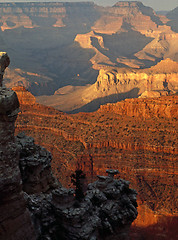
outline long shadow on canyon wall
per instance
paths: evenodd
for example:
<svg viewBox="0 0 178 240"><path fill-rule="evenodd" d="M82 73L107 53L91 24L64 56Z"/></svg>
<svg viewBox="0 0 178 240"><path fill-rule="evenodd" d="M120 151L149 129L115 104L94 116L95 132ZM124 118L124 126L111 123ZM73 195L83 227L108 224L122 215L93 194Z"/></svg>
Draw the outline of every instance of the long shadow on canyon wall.
<svg viewBox="0 0 178 240"><path fill-rule="evenodd" d="M48 14L43 13L44 18L40 14L39 8L43 7L50 10L51 5L55 7L60 11L61 3L39 3L31 4L33 3L26 4L22 3L20 4L9 4L12 8L12 12L8 13L11 16L17 16L15 9L19 7L21 8L25 18L26 14L32 22L33 28L29 28L19 27L14 29L2 31L0 29L0 40L1 48L11 56L11 68L19 68L26 72L29 72L41 74L53 79L53 82L49 81L49 86L43 86L43 81L38 85L32 84L29 89L34 95L51 95L59 88L70 84L75 85L84 85L87 83L93 84L96 80L98 73L99 72L93 69L90 60L95 54L93 50L82 49L74 40L77 34L83 34L89 32L94 23L100 16L99 12L92 3L77 3L79 4L72 3L64 4L66 13L60 13L64 15L63 20L64 26L59 28L53 27L55 21L52 13ZM26 12L26 6L33 10L34 7L36 12L32 11ZM11 25L13 24L12 20L7 23ZM34 83L36 80L31 78Z"/></svg>
<svg viewBox="0 0 178 240"><path fill-rule="evenodd" d="M145 227L141 227L133 226L131 227L130 236L130 240L136 240L134 239L141 240L177 240L178 238L178 228L177 230L178 222L178 218L176 215L175 217L173 216L168 217L164 216L165 217L161 217L159 223Z"/></svg>
<svg viewBox="0 0 178 240"><path fill-rule="evenodd" d="M105 49L101 47L99 43L97 38L93 37L92 38L92 45L100 52L109 58L113 63L118 64L117 59L119 57L125 57L138 60L137 59L134 54L140 51L149 43L153 40L153 38L147 37L146 37L140 33L132 30L130 25L126 23L122 23L124 24L122 25L124 29L127 29L127 32L118 33L110 35L96 33L99 35L103 37Z"/></svg>
<svg viewBox="0 0 178 240"><path fill-rule="evenodd" d="M90 112L97 111L101 105L103 105L109 103L115 103L124 100L128 98L136 98L140 95L138 95L139 91L139 88L135 88L130 91L124 93L114 94L101 98L96 99L85 105L80 108L74 110L67 113L73 113L86 112Z"/></svg>

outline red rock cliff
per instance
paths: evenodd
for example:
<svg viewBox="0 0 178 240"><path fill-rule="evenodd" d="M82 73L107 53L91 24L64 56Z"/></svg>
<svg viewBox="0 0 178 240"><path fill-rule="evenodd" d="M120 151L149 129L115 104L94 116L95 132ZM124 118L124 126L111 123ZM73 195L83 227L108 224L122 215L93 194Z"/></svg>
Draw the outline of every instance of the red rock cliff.
<svg viewBox="0 0 178 240"><path fill-rule="evenodd" d="M133 99L120 102L120 103L103 106L97 112L91 113L81 113L73 115L68 115L49 107L37 104L29 105L21 105L22 112L18 116L16 131L24 131L35 138L36 142L43 145L51 151L53 155L52 167L55 174L63 184L70 185L70 174L79 166L85 171L89 180L98 174L103 174L106 168L120 169L120 176L130 180L139 193L140 205L141 213L138 217L137 226L148 226L154 223L157 224L163 216L177 216L176 203L176 186L177 172L176 168L177 148L177 96L165 96L165 97L149 99Z"/></svg>

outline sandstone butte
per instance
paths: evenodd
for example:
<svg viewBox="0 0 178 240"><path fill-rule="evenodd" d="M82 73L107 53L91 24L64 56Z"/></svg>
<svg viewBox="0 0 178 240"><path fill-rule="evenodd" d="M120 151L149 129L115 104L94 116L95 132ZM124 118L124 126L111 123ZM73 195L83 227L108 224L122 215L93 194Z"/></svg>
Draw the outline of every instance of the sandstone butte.
<svg viewBox="0 0 178 240"><path fill-rule="evenodd" d="M37 102L47 105L66 112L70 112L74 113L82 111L92 111L96 110L102 104L109 102L115 102L123 100L127 98L133 98L158 97L173 94L177 92L178 88L178 63L168 58L161 61L154 66L147 68L143 69L139 69L108 67L104 67L100 70L96 81L94 84L80 87L76 87L68 86L61 88L56 91L54 95L50 96L43 96L37 97Z"/></svg>
<svg viewBox="0 0 178 240"><path fill-rule="evenodd" d="M98 77L96 82L85 90L82 96L83 100L87 103L95 99L104 97L109 96L113 94L125 94L129 93L127 97L136 97L138 96L143 97L145 92L149 92L157 94L156 96L167 95L171 92L175 93L178 89L178 63L170 59L166 59L161 61L153 67L147 69L137 70L135 69L117 68L106 67L102 69L100 69ZM152 96L150 93L150 97ZM133 91L133 93L130 92Z"/></svg>
<svg viewBox="0 0 178 240"><path fill-rule="evenodd" d="M160 234L165 239L176 239L177 209L177 155L178 151L177 146L177 106L178 96L176 95L145 99L129 99L113 104L102 105L98 111L91 113L81 113L70 115L40 104L34 102L34 97L23 88L14 88L19 98L21 111L18 116L16 124L16 133L23 131L28 135L34 137L35 142L47 148L53 154L52 168L55 175L64 186L70 186L70 175L76 168L80 168L86 173L88 181L95 179L97 174L103 174L107 168L119 169L121 177L130 181L132 185L138 192L139 213L138 217L133 226L132 239L139 239L140 233L154 239L159 239ZM24 100L26 94L26 104Z"/></svg>

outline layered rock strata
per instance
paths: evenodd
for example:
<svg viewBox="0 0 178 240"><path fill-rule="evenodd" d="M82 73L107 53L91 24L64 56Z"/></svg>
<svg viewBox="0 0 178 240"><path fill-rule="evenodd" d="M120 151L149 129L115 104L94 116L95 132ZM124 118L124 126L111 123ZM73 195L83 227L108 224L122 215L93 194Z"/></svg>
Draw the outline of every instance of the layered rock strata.
<svg viewBox="0 0 178 240"><path fill-rule="evenodd" d="M175 94L178 90L178 63L171 60L172 59L167 59L163 60L155 66L148 69L142 70L138 70L114 69L100 69L98 77L96 83L91 86L85 90L82 96L83 100L87 103L95 99L100 98L106 97L115 94L127 93L130 92L127 96L133 97L137 97L142 94L146 92L150 92L150 96L153 97L155 92L157 98L162 95L169 95L171 92ZM133 94L131 94L131 91L133 91ZM146 95L149 97L149 94Z"/></svg>
<svg viewBox="0 0 178 240"><path fill-rule="evenodd" d="M53 171L60 181L66 186L70 185L70 175L79 165L87 175L88 180L91 181L98 174L102 176L107 168L119 169L121 177L127 179L132 182L132 186L138 191L139 205L139 214L136 222L136 226L141 228L156 225L159 229L162 222L162 218L167 219L172 216L172 224L174 223L177 215L176 199L177 169L177 100L177 95L172 96L164 96L159 98L141 99L132 99L123 101L116 104L109 104L100 108L101 109L93 113L82 113L71 115L65 114L52 108L37 104L29 105L21 104L21 112L17 121L17 125L16 132L24 131L29 135L33 136L38 144L42 145L52 152L53 156L52 165ZM169 239L170 229L170 224L166 235Z"/></svg>
<svg viewBox="0 0 178 240"><path fill-rule="evenodd" d="M43 148L34 144L33 138L25 136L25 133L20 133L16 138L16 139L20 153L20 159L19 164L22 178L23 190L25 193L25 197L35 229L38 238L47 239L64 239L68 240L77 239L83 240L96 239L111 239L114 237L121 239L127 239L131 223L137 218L137 212L136 191L129 188L129 182L121 179L119 180L112 177L119 171L107 170L109 176L98 176L98 181L95 182L88 185L88 189L85 193L84 197L79 203L75 198L75 191L72 189L67 189L61 186L54 178L51 171L51 154Z"/></svg>
<svg viewBox="0 0 178 240"><path fill-rule="evenodd" d="M117 235L119 239L127 239L130 226L137 216L136 191L129 188L129 183L123 180L114 180L113 175L118 172L113 170L108 170L108 177L100 176L97 182L89 185L88 190L80 203L75 200L74 190L68 190L59 186L52 174L51 169L51 154L43 148L34 144L33 138L27 137L22 133L17 136L15 141L14 133L15 129L15 122L19 109L19 102L15 91L0 87L0 190L1 194L0 205L0 237L2 240L45 239L87 240L92 239L110 239ZM8 56L3 54L3 59L1 59L2 67Z"/></svg>
<svg viewBox="0 0 178 240"><path fill-rule="evenodd" d="M24 194L22 190L22 186L21 177L19 166L19 158L18 149L14 139L15 123L19 110L19 103L16 95L14 91L9 90L5 88L0 87L0 191L1 195L0 200L0 239L5 240L16 240L31 239L36 240L35 235L32 224L29 211L26 207L26 202L24 198ZM1 68L1 76L8 65L9 61L8 55L3 53L0 60Z"/></svg>
<svg viewBox="0 0 178 240"><path fill-rule="evenodd" d="M15 85L23 85L35 95L53 95L58 89L67 85L77 86L82 85L93 84L100 69L105 69L109 66L113 68L121 67L140 68L148 67L154 65L160 60L170 58L177 62L178 43L178 35L169 25L169 20L165 17L157 15L151 8L145 6L139 2L119 2L112 7L100 7L92 3L44 3L40 2L32 3L0 3L0 28L1 26L0 42L4 49L9 49L16 62L7 76L6 86L11 87ZM38 54L33 58L37 50ZM74 96L70 96L71 102ZM19 54L12 50L15 49ZM45 62L41 60L46 58Z"/></svg>
<svg viewBox="0 0 178 240"><path fill-rule="evenodd" d="M99 180L89 186L84 198L80 203L75 200L74 190L60 187L54 178L51 172L51 154L41 147L34 144L33 138L25 136L23 132L16 137L16 141L11 142L10 139L4 138L5 150L9 149L7 154L1 149L2 162L1 172L3 184L1 184L2 202L1 206L3 215L1 219L1 224L2 228L1 239L17 239L15 240L26 239L39 239L64 239L69 240L76 239L80 240L99 239L112 239L113 236L123 240L128 238L128 233L132 222L136 219L137 215L136 191L129 188L129 182L122 180L113 179L112 174L113 170L109 171L109 176L98 176ZM11 156L11 169L7 166L7 157ZM17 154L19 150L20 156L19 163L16 158L13 165L14 158ZM12 131L11 137L5 128L6 134L14 140L14 131ZM11 229L11 223L19 228L14 230L15 234ZM14 219L14 209L16 209L16 213L18 217ZM35 233L33 230L31 221L34 223ZM14 129L14 120L10 126ZM8 202L8 209L5 207ZM7 188L9 184L12 188ZM6 126L9 125L6 120ZM4 136L2 131L2 138Z"/></svg>
<svg viewBox="0 0 178 240"><path fill-rule="evenodd" d="M152 67L147 69L138 69L116 68L107 67L100 69L98 77L96 82L92 85L87 86L83 87L76 87L68 86L60 89L52 96L42 96L37 98L37 102L50 106L54 107L60 110L72 113L77 113L83 111L96 111L99 107L101 105L111 102L111 103L116 102L123 100L127 98L138 98L136 97L145 98L151 98L171 95L176 93L178 90L178 63L168 58L159 62L159 63Z"/></svg>

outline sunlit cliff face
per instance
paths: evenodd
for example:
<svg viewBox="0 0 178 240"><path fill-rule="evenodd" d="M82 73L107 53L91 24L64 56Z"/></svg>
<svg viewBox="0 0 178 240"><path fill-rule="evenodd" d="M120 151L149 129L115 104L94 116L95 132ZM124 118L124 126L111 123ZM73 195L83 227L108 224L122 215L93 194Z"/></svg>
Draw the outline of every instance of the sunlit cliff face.
<svg viewBox="0 0 178 240"><path fill-rule="evenodd" d="M99 174L104 174L106 168L119 169L121 177L130 180L139 193L139 216L135 223L133 232L135 239L139 239L137 229L142 228L142 237L145 237L145 233L154 233L155 239L159 239L160 235L164 238L175 240L175 234L171 227L176 225L177 218L176 205L176 189L177 129L177 78L177 68L178 37L174 23L164 16L157 16L151 9L137 3L130 6L120 3L111 8L101 8L90 4L82 5L86 13L81 16L81 4L75 5L75 12L70 4L64 5L60 3L50 7L26 8L22 7L15 10L7 6L1 8L2 15L0 19L1 25L0 40L15 56L16 52L21 51L21 58L17 59L18 64L22 69L17 68L10 70L6 82L8 86L23 85L14 89L18 95L21 105L21 110L16 123L16 132L23 131L34 137L36 142L46 147L53 155L52 165L54 174L66 186L70 186L70 175L78 166L86 172L89 181ZM37 104L34 96L22 87L25 86L37 95L56 93L51 97L37 98L40 103L45 103L65 111L99 110L93 113L81 113L73 115L64 114L52 108ZM113 104L101 105L110 102L114 102L137 97L142 99L131 99ZM11 40L4 41L9 34ZM17 38L12 37L15 32ZM20 19L15 15L20 14ZM80 84L86 85L80 88Z"/></svg>
<svg viewBox="0 0 178 240"><path fill-rule="evenodd" d="M176 141L177 96L165 96L160 98L140 99L135 99L127 100L113 104L108 104L101 107L97 112L91 113L81 113L73 115L67 115L52 108L33 103L30 107L28 100L26 105L24 101L21 107L22 112L19 116L17 123L16 132L24 130L28 135L32 135L38 143L43 145L51 151L53 155L52 167L55 174L64 185L70 185L70 176L77 166L83 169L87 176L89 182L97 175L104 174L105 168L118 168L120 172L120 178L129 179L132 184L138 191L139 205L139 215L133 227L133 235L139 233L140 229L145 229L146 232L153 231L155 235L160 233L158 229L163 232L165 236L169 236L171 229L176 220L176 204L175 195L176 189L175 182L176 174L175 161L177 153ZM19 99L25 95L31 97L25 93L23 89L17 89L17 95L20 90ZM162 229L166 226L166 230Z"/></svg>

